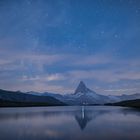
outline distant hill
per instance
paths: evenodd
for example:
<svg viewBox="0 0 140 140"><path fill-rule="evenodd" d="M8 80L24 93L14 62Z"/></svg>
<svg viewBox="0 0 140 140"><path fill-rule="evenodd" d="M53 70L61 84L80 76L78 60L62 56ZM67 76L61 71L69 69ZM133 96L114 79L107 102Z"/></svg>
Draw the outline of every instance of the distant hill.
<svg viewBox="0 0 140 140"><path fill-rule="evenodd" d="M65 104L57 99L56 99L52 97L47 97L39 96L23 93L18 91L16 92L12 91L0 90L0 106L44 106L42 105L46 106L61 105L65 105Z"/></svg>
<svg viewBox="0 0 140 140"><path fill-rule="evenodd" d="M22 105L29 106L33 106L31 105L37 106L42 105L40 106L47 105L69 105L101 105L108 104L108 103L112 104L128 100L133 100L140 99L140 94L138 93L130 95L124 94L119 96L109 95L105 95L99 94L92 90L87 87L83 81L81 81L74 92L75 93L69 94L63 94L65 95L52 93L47 92L41 93L35 92L33 91L25 93L18 91L16 92L12 91L0 90L0 106L6 106L6 104L11 105L24 106Z"/></svg>
<svg viewBox="0 0 140 140"><path fill-rule="evenodd" d="M118 106L131 107L140 108L140 99L136 99L134 100L127 100L115 103L110 103L104 105L109 105Z"/></svg>

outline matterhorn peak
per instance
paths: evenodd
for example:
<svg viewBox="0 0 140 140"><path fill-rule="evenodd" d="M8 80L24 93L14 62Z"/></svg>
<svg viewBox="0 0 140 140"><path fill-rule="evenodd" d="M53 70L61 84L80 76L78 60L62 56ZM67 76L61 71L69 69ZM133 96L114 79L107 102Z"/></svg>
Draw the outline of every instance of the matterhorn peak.
<svg viewBox="0 0 140 140"><path fill-rule="evenodd" d="M80 81L79 85L78 85L77 89L76 89L74 94L82 92L80 93L84 93L93 92L89 89L88 89L83 81Z"/></svg>

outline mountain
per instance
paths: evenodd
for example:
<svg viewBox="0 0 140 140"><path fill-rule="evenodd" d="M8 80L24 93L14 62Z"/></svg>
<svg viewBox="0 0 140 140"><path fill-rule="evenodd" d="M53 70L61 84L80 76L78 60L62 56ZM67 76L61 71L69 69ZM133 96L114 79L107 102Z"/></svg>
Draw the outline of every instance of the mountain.
<svg viewBox="0 0 140 140"><path fill-rule="evenodd" d="M119 96L121 100L129 100L140 99L140 94L138 93L130 95L128 95L122 94L124 95Z"/></svg>
<svg viewBox="0 0 140 140"><path fill-rule="evenodd" d="M0 90L0 102L9 102L9 104L15 104L16 101L16 104L22 103L21 105L28 104L26 103L45 105L45 104L50 105L103 105L107 103L114 103L123 101L127 100L131 100L140 99L140 94L136 93L137 94L128 95L122 94L124 95L116 96L110 95L106 96L104 95L98 94L94 91L88 88L83 81L81 81L74 92L75 93L69 94L63 94L65 95L59 94L46 92L42 93L40 93L32 91L24 93L19 91L15 92L12 91Z"/></svg>
<svg viewBox="0 0 140 140"><path fill-rule="evenodd" d="M90 90L92 89L87 88L84 82L82 80L77 87L74 93L72 94L67 94L63 95L59 94L48 93L40 94L42 96L50 96L55 98L67 104L72 105L89 105L102 104L107 103L113 101L107 96L102 95L95 93L97 92Z"/></svg>
<svg viewBox="0 0 140 140"><path fill-rule="evenodd" d="M102 104L109 101L109 98L106 96L98 94L94 91L90 90L92 89L87 88L87 87L83 81L81 81L75 91L74 94L69 95L68 97L72 99L71 100L77 104L83 105L82 104L88 105L91 104Z"/></svg>
<svg viewBox="0 0 140 140"><path fill-rule="evenodd" d="M104 105L109 105L118 106L131 107L140 108L140 99L136 99L134 100L127 100L114 103L109 103Z"/></svg>
<svg viewBox="0 0 140 140"><path fill-rule="evenodd" d="M5 105L9 106L7 105L11 106L9 105L18 106L18 105L21 106L19 105L23 106L32 105L30 106L34 105L32 106L41 105L64 105L64 103L55 98L47 96L43 97L45 96L39 96L23 93L19 91L13 92L15 91L0 90L0 106L7 106Z"/></svg>
<svg viewBox="0 0 140 140"><path fill-rule="evenodd" d="M93 91L86 87L85 83L82 81L81 80L77 88L78 89L76 89L74 94L80 93L84 93L93 92Z"/></svg>
<svg viewBox="0 0 140 140"><path fill-rule="evenodd" d="M50 96L55 98L67 104L72 105L95 105L99 104L101 105L107 103L113 103L126 100L139 99L140 99L140 94L136 93L138 94L126 95L116 96L110 95L106 96L104 95L98 94L94 91L88 88L87 87L83 81L80 81L80 82L73 94L64 94L66 95L59 94L49 93L47 92L39 95L44 96Z"/></svg>

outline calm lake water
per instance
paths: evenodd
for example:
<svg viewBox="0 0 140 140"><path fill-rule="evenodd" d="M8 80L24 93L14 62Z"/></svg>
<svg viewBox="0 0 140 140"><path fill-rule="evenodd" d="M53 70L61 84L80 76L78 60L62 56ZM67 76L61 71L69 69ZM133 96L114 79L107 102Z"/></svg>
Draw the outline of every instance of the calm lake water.
<svg viewBox="0 0 140 140"><path fill-rule="evenodd" d="M19 108L0 108L0 140L111 140L109 139L116 140L140 140L140 112L137 110L129 108L102 106L68 106L64 107L41 107Z"/></svg>

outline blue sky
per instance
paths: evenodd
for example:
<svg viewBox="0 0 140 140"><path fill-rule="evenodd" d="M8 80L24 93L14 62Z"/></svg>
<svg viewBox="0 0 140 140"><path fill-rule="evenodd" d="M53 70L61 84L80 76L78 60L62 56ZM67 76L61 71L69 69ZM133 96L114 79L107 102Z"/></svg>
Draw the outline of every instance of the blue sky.
<svg viewBox="0 0 140 140"><path fill-rule="evenodd" d="M114 95L135 93L140 91L140 30L140 0L11 0L1 0L0 3L0 88L4 89L13 90L30 91L32 90L42 92L46 91L62 93L72 93L81 79L92 89L101 94L110 94Z"/></svg>

